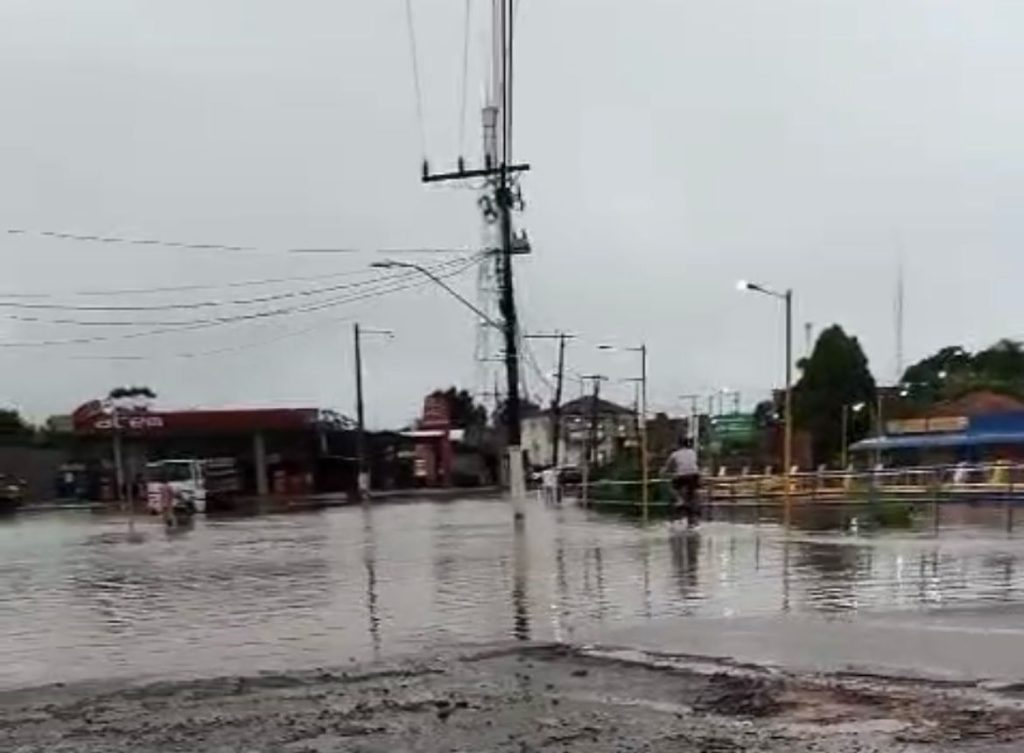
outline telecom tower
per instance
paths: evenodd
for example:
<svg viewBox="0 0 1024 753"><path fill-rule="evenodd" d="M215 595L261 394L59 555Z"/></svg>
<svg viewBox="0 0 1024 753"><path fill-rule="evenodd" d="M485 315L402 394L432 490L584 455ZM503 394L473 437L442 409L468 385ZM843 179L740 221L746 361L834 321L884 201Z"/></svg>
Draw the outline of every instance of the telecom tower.
<svg viewBox="0 0 1024 753"><path fill-rule="evenodd" d="M478 308L493 322L501 316L498 309L499 281L498 277L499 249L500 242L495 214L490 204L493 191L488 181L484 181L479 190L478 204L482 215L481 242L486 258L478 267L476 296ZM493 401L493 410L497 409L500 400L497 389L490 389L496 384L500 365L495 359L499 348L500 337L489 322L479 319L477 325L475 354L476 366L476 393L487 394ZM498 118L498 108L493 102L493 92L489 91L487 104L482 110L483 142L483 152L492 164L496 163L498 156L496 123Z"/></svg>

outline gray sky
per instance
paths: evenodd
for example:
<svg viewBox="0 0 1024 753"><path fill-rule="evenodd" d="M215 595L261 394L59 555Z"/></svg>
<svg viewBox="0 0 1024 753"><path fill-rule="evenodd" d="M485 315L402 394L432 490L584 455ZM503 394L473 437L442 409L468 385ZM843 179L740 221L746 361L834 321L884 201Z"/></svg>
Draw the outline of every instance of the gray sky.
<svg viewBox="0 0 1024 753"><path fill-rule="evenodd" d="M687 1L519 0L515 154L535 167L523 183L529 207L523 217L536 253L517 268L525 322L531 330L560 328L584 335L569 351L574 368L625 377L635 371L627 357L596 353L596 342L649 342L654 406L671 406L676 395L728 384L752 402L782 377L780 313L770 300L735 292L738 277L796 290L797 343L802 346L802 322L840 323L861 338L877 376L894 377L893 293L900 248L906 263L906 355L908 362L950 342L981 347L1002 336L1021 336L1019 200L1024 187L1024 106L1016 95L1024 68L1024 5L1016 2L909 0L743 0ZM6 0L0 4L0 212L1 226L260 246L268 252L190 251L0 235L6 271L0 293L48 293L61 303L97 303L74 291L329 274L367 267L379 248L478 245L482 233L471 189L426 189L418 181L420 146L403 0L174 0ZM121 383L149 383L168 405L308 404L351 408L351 324L342 317L396 329L396 339L366 343L368 411L374 425L400 423L418 412L424 392L453 382L473 387L473 317L437 289L424 288L317 313L144 338L36 349L8 345L126 332L0 319L0 398L37 416L62 412ZM459 152L463 0L414 0L428 152L437 167ZM148 304L244 297L316 286L311 280L270 287L111 298L109 303ZM478 155L484 34L474 22L467 135L469 157ZM360 255L296 256L272 251L292 247L355 247ZM307 327L316 330L249 348L189 360L172 356L258 343ZM0 317L28 314L58 318L82 314L0 309ZM145 313L149 319L206 315L202 310ZM553 366L551 346L536 344L537 360ZM147 356L137 361L84 360L112 355ZM473 0L475 17L483 21L487 0ZM221 314L266 309L269 305L226 308ZM613 396L627 399L627 386L612 386ZM472 295L472 273L458 281Z"/></svg>

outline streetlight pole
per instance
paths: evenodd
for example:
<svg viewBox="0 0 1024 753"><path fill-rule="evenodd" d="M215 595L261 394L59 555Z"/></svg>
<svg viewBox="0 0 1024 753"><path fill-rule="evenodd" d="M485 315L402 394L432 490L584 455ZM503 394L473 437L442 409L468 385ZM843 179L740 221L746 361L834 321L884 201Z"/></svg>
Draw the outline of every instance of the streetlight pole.
<svg viewBox="0 0 1024 753"><path fill-rule="evenodd" d="M505 418L507 426L507 455L509 466L509 490L514 509L514 519L521 520L524 516L525 479L522 459L519 381L518 328L512 284L512 264L511 207L512 197L506 182L506 172L511 169L501 165L501 185L497 191L497 201L500 211L503 242L501 273L502 284L500 305L503 321L495 321L428 269L414 263L385 260L370 265L376 268L404 268L418 271L431 279L488 324L500 330L503 334L505 348L503 358L506 368L507 392L505 406ZM451 176L435 176L428 180L441 180ZM468 177L469 173L463 170L457 177Z"/></svg>
<svg viewBox="0 0 1024 753"><path fill-rule="evenodd" d="M641 361L641 373L639 378L641 397L640 395L639 416L638 425L640 437L641 491L641 503L643 520L646 524L648 519L649 499L648 441L646 424L647 412L647 346L642 342L639 346L623 348L622 351L639 353ZM610 345L598 345L599 350L615 351L617 347Z"/></svg>
<svg viewBox="0 0 1024 753"><path fill-rule="evenodd" d="M842 406L841 423L841 467L844 471L848 466L848 434L849 412L849 405L845 404Z"/></svg>
<svg viewBox="0 0 1024 753"><path fill-rule="evenodd" d="M785 318L786 362L784 452L786 466L784 475L785 479L784 513L785 525L789 527L791 520L791 478L793 458L793 424L792 389L792 289L786 289L785 294Z"/></svg>
<svg viewBox="0 0 1024 753"><path fill-rule="evenodd" d="M641 358L641 418L640 422L642 494L641 498L643 521L646 525L649 515L649 470L647 416L647 346L643 342L639 347Z"/></svg>
<svg viewBox="0 0 1024 753"><path fill-rule="evenodd" d="M865 402L859 402L854 404L844 404L842 408L842 419L841 424L842 428L841 455L841 463L844 470L849 466L849 426L851 413L858 414L863 410L866 404Z"/></svg>
<svg viewBox="0 0 1024 753"><path fill-rule="evenodd" d="M788 529L791 519L791 480L793 456L792 448L793 440L792 381L792 304L793 292L791 288L781 292L751 282L741 281L736 286L741 291L748 290L764 294L783 301L785 314L785 417L783 458L784 466L784 522Z"/></svg>

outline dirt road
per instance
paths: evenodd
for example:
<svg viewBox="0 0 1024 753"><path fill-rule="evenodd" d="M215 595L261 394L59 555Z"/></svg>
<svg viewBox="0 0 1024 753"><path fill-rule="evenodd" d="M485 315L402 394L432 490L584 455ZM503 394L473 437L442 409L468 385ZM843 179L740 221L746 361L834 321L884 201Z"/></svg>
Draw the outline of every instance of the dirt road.
<svg viewBox="0 0 1024 753"><path fill-rule="evenodd" d="M557 645L495 648L381 665L167 683L49 686L0 694L0 751L17 752L211 751L325 753L332 751L390 752L395 751L557 751L561 753L637 751L688 753L803 753L1005 751L1024 749L1024 689L1011 686L997 689L856 677L798 675L672 657L578 650Z"/></svg>

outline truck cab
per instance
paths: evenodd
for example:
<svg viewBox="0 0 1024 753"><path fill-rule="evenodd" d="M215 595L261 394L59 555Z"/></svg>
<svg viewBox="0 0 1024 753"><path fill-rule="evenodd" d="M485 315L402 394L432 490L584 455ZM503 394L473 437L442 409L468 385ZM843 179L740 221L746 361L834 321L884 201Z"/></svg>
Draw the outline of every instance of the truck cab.
<svg viewBox="0 0 1024 753"><path fill-rule="evenodd" d="M168 487L173 498L175 510L185 512L205 512L207 499L205 477L202 461L194 459L168 459L160 461L148 463L146 467L146 476L147 508L152 512L160 513L164 488Z"/></svg>

